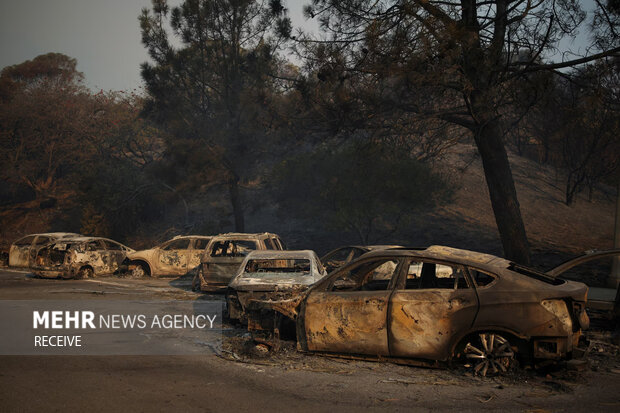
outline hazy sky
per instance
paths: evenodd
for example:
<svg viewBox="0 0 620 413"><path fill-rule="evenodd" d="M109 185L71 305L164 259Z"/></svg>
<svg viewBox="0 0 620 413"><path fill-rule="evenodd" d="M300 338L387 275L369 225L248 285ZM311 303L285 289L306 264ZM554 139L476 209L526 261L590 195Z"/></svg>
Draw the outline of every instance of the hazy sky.
<svg viewBox="0 0 620 413"><path fill-rule="evenodd" d="M54 52L63 53L78 60L78 69L84 73L86 84L93 89L106 89L123 90L141 87L139 68L141 63L147 60L146 50L141 43L141 39L138 18L142 8L151 6L151 0L0 0L0 69L6 66L20 63L45 53ZM316 27L315 22L306 22L301 11L306 0L288 0L286 4L295 27L302 25L309 27ZM178 0L169 2L173 5L182 3Z"/></svg>
<svg viewBox="0 0 620 413"><path fill-rule="evenodd" d="M143 7L150 7L151 0L0 0L0 68L32 59L38 55L53 52L63 53L78 60L78 69L84 73L87 85L93 89L105 89L124 90L141 87L139 68L140 64L147 60L147 53L141 43L138 17ZM302 8L309 0L287 0L286 5L295 28L300 26L316 30L316 22L305 20L302 14ZM170 4L179 4L182 0L170 1ZM583 0L587 4L593 0Z"/></svg>

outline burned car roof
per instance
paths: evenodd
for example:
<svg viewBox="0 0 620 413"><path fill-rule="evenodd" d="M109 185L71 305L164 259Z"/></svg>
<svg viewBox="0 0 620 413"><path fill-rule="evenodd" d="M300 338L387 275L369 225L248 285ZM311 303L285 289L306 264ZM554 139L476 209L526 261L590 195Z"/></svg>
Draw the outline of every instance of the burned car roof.
<svg viewBox="0 0 620 413"><path fill-rule="evenodd" d="M250 253L245 259L283 259L308 258L308 259L316 257L315 251L310 250L255 250Z"/></svg>
<svg viewBox="0 0 620 413"><path fill-rule="evenodd" d="M213 236L219 239L259 239L271 237L278 237L278 234L265 232L263 233L224 233Z"/></svg>
<svg viewBox="0 0 620 413"><path fill-rule="evenodd" d="M77 233L65 232L49 232L45 233L42 233L28 234L23 237L30 236L44 236L55 237L64 238L69 237L80 236L81 235Z"/></svg>
<svg viewBox="0 0 620 413"><path fill-rule="evenodd" d="M52 243L58 244L63 243L61 244L68 243L78 243L94 241L99 240L111 241L118 244L123 245L130 250L134 250L128 247L123 244L108 238L100 237L95 237L85 236L81 235L81 236L68 237L59 239Z"/></svg>
<svg viewBox="0 0 620 413"><path fill-rule="evenodd" d="M462 249L437 245L433 245L426 248L417 248L396 247L388 249L389 255L398 256L415 256L429 258L434 258L440 260L448 260L460 263L464 265L477 266L482 266L490 268L509 268L511 261L489 254ZM363 256L371 256L385 254L387 250L373 250Z"/></svg>
<svg viewBox="0 0 620 413"><path fill-rule="evenodd" d="M68 237L57 240L56 243L80 242L93 241L91 240L105 239L103 238L98 237L78 236L71 236L73 237Z"/></svg>
<svg viewBox="0 0 620 413"><path fill-rule="evenodd" d="M494 255L456 248L437 245L433 245L426 248L408 248L404 247L396 248L391 248L387 250L375 250L367 253L362 257L369 257L387 255L396 257L400 256L424 258L455 263L491 272L499 276L510 276L514 278L517 274L528 280L537 280L548 284L559 285L563 284L565 281L549 273L542 272L527 266L522 265Z"/></svg>

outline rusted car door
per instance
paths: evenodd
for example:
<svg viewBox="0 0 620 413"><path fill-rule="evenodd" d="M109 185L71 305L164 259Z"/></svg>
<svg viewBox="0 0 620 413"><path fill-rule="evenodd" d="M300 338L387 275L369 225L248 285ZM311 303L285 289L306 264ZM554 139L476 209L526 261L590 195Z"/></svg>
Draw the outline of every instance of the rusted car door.
<svg viewBox="0 0 620 413"><path fill-rule="evenodd" d="M396 357L411 357L444 360L450 356L450 349L453 339L470 328L478 310L478 301L474 288L468 281L463 267L456 265L449 265L415 259L407 262L406 273L401 277L391 298L388 324L390 348L390 355Z"/></svg>
<svg viewBox="0 0 620 413"><path fill-rule="evenodd" d="M30 266L34 264L36 256L39 250L44 246L54 240L48 236L38 235L29 251L29 256L28 265Z"/></svg>
<svg viewBox="0 0 620 413"><path fill-rule="evenodd" d="M199 266L201 261L201 257L211 238L197 238L192 240L193 241L190 247L189 261L187 270L190 271L194 269Z"/></svg>
<svg viewBox="0 0 620 413"><path fill-rule="evenodd" d="M397 258L373 258L340 269L323 288L315 289L306 299L303 311L304 329L308 350L389 356L387 321L389 299L392 292L392 284L400 267Z"/></svg>
<svg viewBox="0 0 620 413"><path fill-rule="evenodd" d="M77 255L76 262L78 266L85 265L90 265L93 269L95 274L104 274L108 272L108 264L106 248L101 240L97 239L86 242L76 248Z"/></svg>
<svg viewBox="0 0 620 413"><path fill-rule="evenodd" d="M159 272L163 274L177 275L184 274L188 271L188 266L190 254L190 238L181 238L179 239L173 240L162 246L158 254L158 260Z"/></svg>
<svg viewBox="0 0 620 413"><path fill-rule="evenodd" d="M478 268L468 267L469 272L475 284L480 304L480 308L475 321L474 328L481 330L487 330L499 325L510 331L532 333L536 334L536 330L544 329L553 316L549 313L540 313L540 301L544 298L536 290L530 289L516 288L513 279L499 276Z"/></svg>
<svg viewBox="0 0 620 413"><path fill-rule="evenodd" d="M125 258L126 256L126 252L121 245L117 243L110 240L102 240L106 248L106 252L105 253L107 262L108 270L105 272L113 273L117 270Z"/></svg>

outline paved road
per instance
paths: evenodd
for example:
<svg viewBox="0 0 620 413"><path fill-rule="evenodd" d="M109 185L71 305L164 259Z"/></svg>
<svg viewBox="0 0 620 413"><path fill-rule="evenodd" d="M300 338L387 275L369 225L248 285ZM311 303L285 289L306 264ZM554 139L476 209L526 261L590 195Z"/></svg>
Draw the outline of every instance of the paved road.
<svg viewBox="0 0 620 413"><path fill-rule="evenodd" d="M230 351L190 356L0 356L0 411L65 411L80 410L103 411L167 411L172 410L195 411L250 410L357 411L361 409L399 411L413 410L420 411L441 410L456 411L618 411L620 407L620 369L614 373L618 358L609 358L610 368L580 373L561 371L546 376L522 371L505 378L476 378L457 370L434 370L380 363L346 360L299 354L293 350L260 356L247 356L232 346ZM222 300L222 296L206 296L190 292L190 279L121 279L113 277L88 280L46 280L33 278L27 271L0 269L0 299L108 300L143 299ZM225 341L231 336L241 336L244 331L225 326Z"/></svg>

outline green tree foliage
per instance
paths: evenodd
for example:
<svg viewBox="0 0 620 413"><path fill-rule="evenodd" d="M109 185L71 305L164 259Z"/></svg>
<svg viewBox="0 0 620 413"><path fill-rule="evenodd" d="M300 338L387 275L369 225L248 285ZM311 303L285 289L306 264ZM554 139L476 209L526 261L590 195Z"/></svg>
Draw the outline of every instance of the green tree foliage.
<svg viewBox="0 0 620 413"><path fill-rule="evenodd" d="M278 65L277 52L280 37L290 35L290 23L279 1L270 1L267 8L263 2L247 0L186 0L179 6L171 9L165 0L153 0L152 11L144 9L140 18L143 43L148 50L151 62L142 64L142 74L149 96L146 113L168 129L171 137L167 142L167 159L172 173L169 183L181 191L194 191L207 184L223 184L227 186L236 228L239 232L244 230L244 204L240 187L251 178L260 155L264 151L271 117L268 110L277 82L273 76Z"/></svg>
<svg viewBox="0 0 620 413"><path fill-rule="evenodd" d="M370 141L354 141L335 150L332 146L324 145L314 152L301 154L284 161L273 170L273 193L278 202L282 214L289 217L306 219L315 224L320 222L326 229L350 232L363 244L376 243L407 227L412 217L419 211L432 208L440 198L446 200L449 193L448 186L444 180L430 169L428 165L415 159L407 151L394 151L390 146Z"/></svg>

